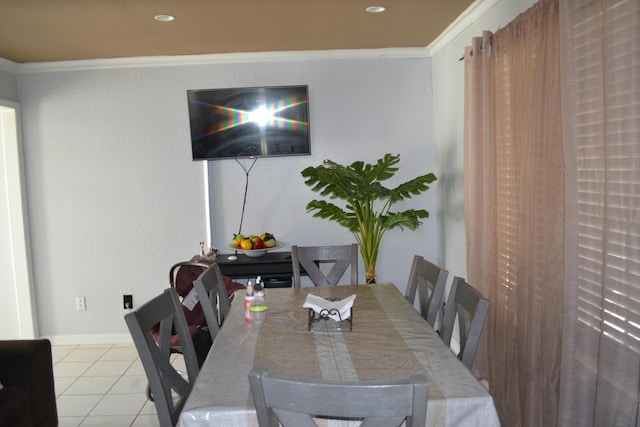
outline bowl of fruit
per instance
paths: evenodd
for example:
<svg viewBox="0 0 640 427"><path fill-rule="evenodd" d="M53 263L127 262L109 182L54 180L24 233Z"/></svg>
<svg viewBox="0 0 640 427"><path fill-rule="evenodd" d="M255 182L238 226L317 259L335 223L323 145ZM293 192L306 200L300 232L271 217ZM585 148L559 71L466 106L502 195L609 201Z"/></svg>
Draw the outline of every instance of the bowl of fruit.
<svg viewBox="0 0 640 427"><path fill-rule="evenodd" d="M284 243L278 242L273 234L269 233L264 233L260 235L251 235L245 236L239 233L234 235L233 241L225 246L232 250L241 252L250 257L259 257L264 255L270 250L278 249L284 247Z"/></svg>

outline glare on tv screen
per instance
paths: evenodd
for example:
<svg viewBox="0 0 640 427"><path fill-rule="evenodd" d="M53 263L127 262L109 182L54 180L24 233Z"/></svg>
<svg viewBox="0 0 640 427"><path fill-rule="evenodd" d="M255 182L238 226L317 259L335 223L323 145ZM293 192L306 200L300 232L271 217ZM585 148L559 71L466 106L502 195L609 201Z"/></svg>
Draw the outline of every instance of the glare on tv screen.
<svg viewBox="0 0 640 427"><path fill-rule="evenodd" d="M187 90L193 160L211 160L229 158L244 158L277 156L306 155L310 154L308 98L308 86L286 86L282 87L271 87L191 90Z"/></svg>

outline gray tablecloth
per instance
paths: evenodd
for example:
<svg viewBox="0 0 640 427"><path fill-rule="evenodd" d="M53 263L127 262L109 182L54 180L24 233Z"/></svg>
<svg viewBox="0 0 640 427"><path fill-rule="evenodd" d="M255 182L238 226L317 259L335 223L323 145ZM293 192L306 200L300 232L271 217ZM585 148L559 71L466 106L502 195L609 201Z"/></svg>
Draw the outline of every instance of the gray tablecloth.
<svg viewBox="0 0 640 427"><path fill-rule="evenodd" d="M371 285L305 288L267 289L266 300L268 307L266 320L260 326L245 321L243 307L244 291L237 291L232 308L202 368L180 418L180 426L187 427L218 425L223 426L258 426L248 382L247 375L253 366L266 367L268 371L309 378L342 379L391 379L406 378L414 373L425 372L429 383L429 399L427 413L427 426L500 426L492 398L485 389L443 343L439 337L410 305L393 284ZM302 307L307 293L326 297L343 298L353 294L357 295L353 308L352 331L308 332L308 310Z"/></svg>

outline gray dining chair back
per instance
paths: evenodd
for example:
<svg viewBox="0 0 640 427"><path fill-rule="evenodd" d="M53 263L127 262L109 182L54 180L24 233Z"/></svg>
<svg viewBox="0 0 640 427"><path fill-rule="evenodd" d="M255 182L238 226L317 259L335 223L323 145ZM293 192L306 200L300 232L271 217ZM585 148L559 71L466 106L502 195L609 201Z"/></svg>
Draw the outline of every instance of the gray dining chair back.
<svg viewBox="0 0 640 427"><path fill-rule="evenodd" d="M175 426L183 406L191 390L199 371L198 363L187 323L178 298L175 288L169 288L137 309L125 315L125 319L145 371L161 427L171 427ZM186 368L186 379L170 362L171 347L170 342L173 327L178 335L180 340ZM156 343L151 331L159 323L159 330Z"/></svg>
<svg viewBox="0 0 640 427"><path fill-rule="evenodd" d="M420 313L432 328L436 329L440 325L437 325L438 317L442 303L446 282L448 275L448 271L437 266L419 255L414 255L409 278L405 295L406 299L414 306L417 293L418 297Z"/></svg>
<svg viewBox="0 0 640 427"><path fill-rule="evenodd" d="M293 276L293 287L301 287L301 271L300 266L303 267L307 275L315 286L336 286L349 268L350 270L350 284L354 285L358 284L358 244L352 244L350 245L318 246L302 246L292 245L291 249L291 253ZM325 274L322 267L327 268L327 264L330 265L330 270Z"/></svg>
<svg viewBox="0 0 640 427"><path fill-rule="evenodd" d="M281 424L285 427L316 427L314 416L329 418L363 420L361 426L365 427L388 427L399 426L406 420L406 427L425 427L428 393L428 384L425 374L415 375L406 380L392 381L339 381L299 379L272 374L262 368L254 368L249 374L249 382L260 427L277 427Z"/></svg>
<svg viewBox="0 0 640 427"><path fill-rule="evenodd" d="M445 306L445 312L440 333L443 340L446 344L450 346L455 326L457 323L459 334L459 350L458 357L469 370L471 370L479 341L490 304L489 300L482 297L482 295L462 278L458 277L454 277L448 300Z"/></svg>
<svg viewBox="0 0 640 427"><path fill-rule="evenodd" d="M219 266L214 262L210 267L201 274L193 283L198 299L202 305L203 312L213 340L218 331L218 327L221 326L230 309L230 301Z"/></svg>

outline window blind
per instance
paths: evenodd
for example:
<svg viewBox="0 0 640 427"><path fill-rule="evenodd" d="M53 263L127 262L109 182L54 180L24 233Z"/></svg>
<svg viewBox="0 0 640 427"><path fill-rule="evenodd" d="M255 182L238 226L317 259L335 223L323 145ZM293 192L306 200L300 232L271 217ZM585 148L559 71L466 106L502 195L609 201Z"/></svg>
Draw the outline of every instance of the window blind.
<svg viewBox="0 0 640 427"><path fill-rule="evenodd" d="M578 222L579 319L587 328L640 354L640 100L637 95L640 84L640 46L633 41L638 39L639 23L631 17L638 15L639 1L628 0L603 2L607 6L595 13L588 8L579 11L582 15L574 29L576 92L575 127L577 148L578 192L576 218ZM635 12L630 14L630 8L635 8Z"/></svg>

